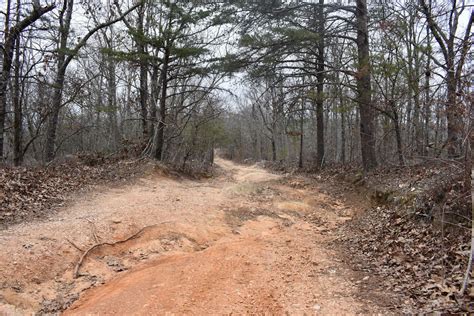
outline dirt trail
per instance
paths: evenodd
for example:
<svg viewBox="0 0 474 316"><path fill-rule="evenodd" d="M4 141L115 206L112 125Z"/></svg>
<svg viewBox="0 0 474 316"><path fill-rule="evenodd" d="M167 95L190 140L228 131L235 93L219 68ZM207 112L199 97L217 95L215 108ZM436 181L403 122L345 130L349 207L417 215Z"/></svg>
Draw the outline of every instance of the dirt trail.
<svg viewBox="0 0 474 316"><path fill-rule="evenodd" d="M213 179L200 181L167 178L158 174L152 174L135 184L117 189L99 189L46 221L21 224L0 232L0 315L19 315L33 312L48 313L60 311L66 308L65 315L107 315L180 314L362 314L383 312L372 302L361 298L359 285L367 279L339 260L336 249L331 249L327 244L337 236L336 227L351 217L353 209L307 186L304 178L292 178L275 175L254 166L241 166L218 158L221 175ZM89 254L80 268L80 278L73 279L73 270L82 253L94 244L125 239L144 227L148 227L136 238L118 245L100 247Z"/></svg>

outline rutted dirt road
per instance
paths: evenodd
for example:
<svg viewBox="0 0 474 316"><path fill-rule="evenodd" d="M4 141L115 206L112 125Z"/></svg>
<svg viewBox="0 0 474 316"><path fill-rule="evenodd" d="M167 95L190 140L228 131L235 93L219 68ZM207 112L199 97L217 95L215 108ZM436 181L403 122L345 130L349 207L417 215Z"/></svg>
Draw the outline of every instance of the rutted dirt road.
<svg viewBox="0 0 474 316"><path fill-rule="evenodd" d="M13 315L35 312L52 313L66 309L64 315L76 315L227 314L362 314L384 312L372 302L361 298L358 285L366 279L340 260L336 249L331 249L329 242L337 237L336 227L353 216L351 207L308 186L304 178L277 176L257 167L241 166L218 158L220 177L201 181L175 179L154 173L129 186L112 189L103 188L77 201L50 219L14 226L0 232L0 314ZM137 237L116 245L103 245L88 253L78 271L78 279L72 275L82 254L93 245L127 239L139 231Z"/></svg>

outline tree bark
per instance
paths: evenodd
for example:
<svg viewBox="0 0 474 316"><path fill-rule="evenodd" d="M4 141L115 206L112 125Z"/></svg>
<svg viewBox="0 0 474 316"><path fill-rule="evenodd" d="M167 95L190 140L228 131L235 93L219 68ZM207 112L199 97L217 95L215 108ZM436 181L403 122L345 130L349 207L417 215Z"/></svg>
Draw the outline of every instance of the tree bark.
<svg viewBox="0 0 474 316"><path fill-rule="evenodd" d="M406 165L405 164L403 152L402 138L399 118L398 113L395 107L395 104L392 105L393 119L394 127L396 136L397 150L398 157L399 163L402 166ZM393 100L389 101L394 103L394 101Z"/></svg>
<svg viewBox="0 0 474 316"><path fill-rule="evenodd" d="M160 89L161 83L159 80L159 74L161 75L160 71L159 66L155 64L152 68L151 80L150 103L150 121L148 127L149 132L154 134L155 129L157 126L157 111L158 101L160 97Z"/></svg>
<svg viewBox="0 0 474 316"><path fill-rule="evenodd" d="M325 44L325 38L324 40L325 32L324 7L324 0L319 0L319 5L317 10L318 36L319 36L317 54L317 70L316 81L317 79L316 90L317 94L316 99L316 109L317 131L317 165L319 169L323 166L325 155L324 132L324 80Z"/></svg>
<svg viewBox="0 0 474 316"><path fill-rule="evenodd" d="M303 168L304 162L304 124L305 104L305 97L304 99L303 97L301 106L300 125L300 137L299 156L299 168Z"/></svg>
<svg viewBox="0 0 474 316"><path fill-rule="evenodd" d="M163 159L164 137L164 131L166 124L166 111L167 113L166 105L168 82L168 71L169 65L170 53L169 49L165 49L160 77L161 87L161 93L159 103L159 112L160 116L155 133L155 150L154 155L155 159L160 161Z"/></svg>
<svg viewBox="0 0 474 316"><path fill-rule="evenodd" d="M457 96L457 86L458 80L456 80L454 72L448 69L447 78L447 102L446 106L447 124L447 145L448 157L453 158L457 158L461 156L462 139L463 127L462 111L458 103ZM450 65L450 69L455 66Z"/></svg>
<svg viewBox="0 0 474 316"><path fill-rule="evenodd" d="M346 109L344 95L344 89L341 84L339 73L336 73L335 76L336 80L336 84L335 91L339 100L339 110L341 118L341 123L340 127L341 133L341 140L340 157L340 161L344 164L346 161Z"/></svg>
<svg viewBox="0 0 474 316"><path fill-rule="evenodd" d="M431 56L427 54L426 61L425 75L424 94L424 143L423 154L425 155L427 154L427 150L429 146L430 136L430 130L429 125L430 127L431 113L430 87L431 67ZM431 50L431 36L429 26L426 30L427 51L430 52ZM431 7L431 0L429 1L429 7Z"/></svg>
<svg viewBox="0 0 474 316"><path fill-rule="evenodd" d="M148 111L147 103L148 97L148 70L146 56L146 45L143 41L139 36L136 41L138 47L138 51L140 60L140 83L139 92L141 120L142 126L143 139L147 141L149 133L147 121ZM137 30L140 36L144 36L144 27L145 5L142 5L138 13L138 25Z"/></svg>
<svg viewBox="0 0 474 316"><path fill-rule="evenodd" d="M23 159L22 142L22 124L23 120L22 105L21 95L20 78L21 73L20 52L20 37L17 37L15 51L15 69L14 73L13 94L12 103L13 101L14 115L14 119L13 126L14 130L13 145L13 155L14 165L17 166L21 165ZM21 1L17 0L17 23L19 22L20 8L20 2Z"/></svg>
<svg viewBox="0 0 474 316"><path fill-rule="evenodd" d="M110 59L106 61L107 67L107 97L109 122L110 134L111 140L113 144L113 148L117 149L120 144L120 134L118 129L117 118L117 96L116 89L117 91L116 80L116 65L114 59Z"/></svg>
<svg viewBox="0 0 474 316"><path fill-rule="evenodd" d="M271 141L272 157L272 161L276 162L277 158L277 154L276 143L274 136L272 135Z"/></svg>
<svg viewBox="0 0 474 316"><path fill-rule="evenodd" d="M367 0L357 0L356 14L357 34L358 62L358 69L356 77L357 81L357 98L360 114L360 126L361 148L362 162L365 171L369 171L377 166L375 150L376 141L375 136L375 128L374 124L375 114L372 104L371 72L370 65L368 26Z"/></svg>

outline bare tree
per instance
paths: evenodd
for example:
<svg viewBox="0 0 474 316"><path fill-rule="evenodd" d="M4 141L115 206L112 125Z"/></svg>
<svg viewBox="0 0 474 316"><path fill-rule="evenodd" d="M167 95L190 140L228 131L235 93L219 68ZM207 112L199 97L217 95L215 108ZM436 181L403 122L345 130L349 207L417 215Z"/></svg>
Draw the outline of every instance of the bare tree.
<svg viewBox="0 0 474 316"><path fill-rule="evenodd" d="M19 43L18 39L23 31L34 23L44 15L54 9L56 5L50 5L42 6L36 5L36 2L33 3L31 12L23 19L17 19L16 24L12 26L10 24L10 20L11 0L7 1L4 37L4 41L2 46L3 60L2 70L0 80L0 159L4 159L4 141L5 125L7 101L6 97L8 84L11 76L11 71L13 63L13 58L15 50L15 46Z"/></svg>
<svg viewBox="0 0 474 316"><path fill-rule="evenodd" d="M50 111L50 115L48 125L46 136L45 155L45 160L50 161L54 158L55 154L56 137L59 120L59 114L63 104L62 99L66 72L69 65L76 56L81 48L85 46L87 42L97 31L110 26L122 20L131 12L140 6L142 2L139 2L130 8L125 12L116 18L100 24L89 30L85 36L72 48L68 48L68 41L70 34L74 0L64 0L59 16L59 36L57 52L57 68L56 77L54 83L54 96Z"/></svg>
<svg viewBox="0 0 474 316"><path fill-rule="evenodd" d="M419 0L420 8L426 19L429 28L440 48L445 63L436 62L446 73L446 78L447 98L446 102L447 122L447 145L448 155L453 158L462 156L462 143L464 128L463 118L464 112L459 103L457 95L460 82L463 74L463 70L469 50L472 45L472 37L471 30L474 19L474 11L471 10L467 25L463 35L458 37L459 20L462 13L466 8L465 1L459 1L455 0L451 1L451 7L448 12L439 15L432 12L432 8L426 2L426 0ZM448 21L447 25L448 29L444 30L442 25L437 19L438 16L442 18L447 16Z"/></svg>

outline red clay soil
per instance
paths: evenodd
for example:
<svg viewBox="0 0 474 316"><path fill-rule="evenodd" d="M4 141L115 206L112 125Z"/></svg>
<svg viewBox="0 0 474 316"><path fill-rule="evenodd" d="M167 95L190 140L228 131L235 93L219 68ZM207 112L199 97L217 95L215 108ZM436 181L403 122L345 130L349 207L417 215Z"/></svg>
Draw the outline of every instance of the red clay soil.
<svg viewBox="0 0 474 316"><path fill-rule="evenodd" d="M316 188L305 186L305 179L275 175L254 166L241 166L218 158L221 176L203 181L173 179L154 173L128 186L111 189L104 188L79 199L72 205L59 212L57 217L43 221L16 225L0 232L0 314L52 313L64 311L65 315L222 314L353 314L391 313L381 306L384 295L363 283L372 284L372 276L353 271L350 263L342 262L337 249L331 249L332 241L338 238L337 228L352 217L356 209L323 193ZM79 269L79 278L74 278L73 273L82 254L93 245L106 242L111 243L125 239L144 228L143 232L131 240L112 246L103 245L88 253Z"/></svg>

